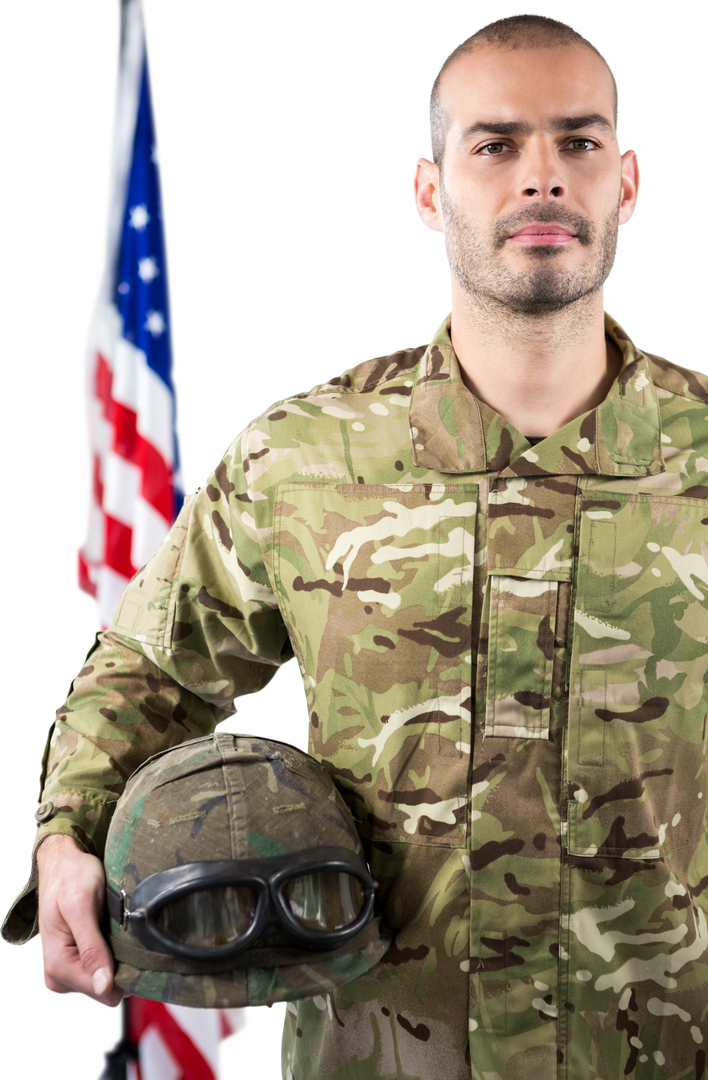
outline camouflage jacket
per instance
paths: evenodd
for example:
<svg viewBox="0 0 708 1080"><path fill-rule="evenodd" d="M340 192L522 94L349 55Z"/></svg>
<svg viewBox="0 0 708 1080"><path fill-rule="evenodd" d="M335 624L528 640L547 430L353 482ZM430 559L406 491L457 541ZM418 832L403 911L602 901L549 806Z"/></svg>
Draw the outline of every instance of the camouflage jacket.
<svg viewBox="0 0 708 1080"><path fill-rule="evenodd" d="M708 379L643 353L610 318L605 326L624 354L622 372L603 403L535 446L465 389L445 323L430 345L363 364L311 392L279 403L252 424L181 513L167 541L129 585L113 623L77 679L52 736L39 834L67 831L89 850L101 852L112 806L132 770L153 751L213 729L231 710L233 696L258 690L294 652L300 666L310 711L310 752L326 763L356 817L396 939L385 958L368 974L332 994L289 1004L283 1060L287 1080L324 1076L334 1080L551 1080L703 1077L708 1043L708 885L706 689L708 662ZM6 923L6 934L18 941L34 928L32 882Z"/></svg>

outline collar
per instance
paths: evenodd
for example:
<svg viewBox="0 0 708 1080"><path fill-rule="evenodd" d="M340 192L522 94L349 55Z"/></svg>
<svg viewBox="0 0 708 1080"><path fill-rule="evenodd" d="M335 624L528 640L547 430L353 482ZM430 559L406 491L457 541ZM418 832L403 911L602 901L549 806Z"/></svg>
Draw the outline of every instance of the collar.
<svg viewBox="0 0 708 1080"><path fill-rule="evenodd" d="M473 395L464 383L450 337L450 316L443 322L420 361L409 411L413 457L416 465L445 473L494 472L502 476L540 476L552 474L590 474L620 476L641 476L664 472L658 397L646 356L637 348L617 322L605 314L605 331L622 351L623 365L606 398L598 407L578 417L533 448L514 426Z"/></svg>

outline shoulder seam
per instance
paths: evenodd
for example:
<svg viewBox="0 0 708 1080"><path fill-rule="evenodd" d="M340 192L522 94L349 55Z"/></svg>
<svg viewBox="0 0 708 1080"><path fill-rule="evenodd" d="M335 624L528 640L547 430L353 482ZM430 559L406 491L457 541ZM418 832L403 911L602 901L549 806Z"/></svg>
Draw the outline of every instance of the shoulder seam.
<svg viewBox="0 0 708 1080"><path fill-rule="evenodd" d="M708 404L708 376L673 363L655 354L644 352L645 356L651 365L652 369L652 380L656 386L673 394L703 404ZM679 390L672 382L671 373L682 380L684 384Z"/></svg>

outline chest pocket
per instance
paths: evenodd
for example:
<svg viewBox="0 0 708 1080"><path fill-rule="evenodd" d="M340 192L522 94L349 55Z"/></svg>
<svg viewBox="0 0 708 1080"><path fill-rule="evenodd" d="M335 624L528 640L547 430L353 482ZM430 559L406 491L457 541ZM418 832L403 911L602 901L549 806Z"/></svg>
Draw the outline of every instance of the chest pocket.
<svg viewBox="0 0 708 1080"><path fill-rule="evenodd" d="M655 858L696 841L705 830L708 789L706 765L706 675L708 671L708 505L703 501L678 497L594 493L584 501L581 511L578 582L570 673L571 694L567 744L569 792L568 850L575 855L603 855L633 859Z"/></svg>
<svg viewBox="0 0 708 1080"><path fill-rule="evenodd" d="M558 580L529 579L508 575L489 575L485 599L488 604L488 651L485 729L487 735L517 738L549 738L554 649L558 595Z"/></svg>
<svg viewBox="0 0 708 1080"><path fill-rule="evenodd" d="M487 558L488 573L482 621L487 650L485 734L496 737L549 739L552 730L560 731L562 720L568 603L573 570L573 524L576 490L575 481L550 477L539 479L511 478L501 480L489 496Z"/></svg>
<svg viewBox="0 0 708 1080"><path fill-rule="evenodd" d="M351 485L303 483L280 485L276 502L274 570L279 601L302 671L311 717L311 752L327 762L357 818L362 835L384 840L457 846L465 843L469 754L471 737L470 642L477 488L471 485Z"/></svg>

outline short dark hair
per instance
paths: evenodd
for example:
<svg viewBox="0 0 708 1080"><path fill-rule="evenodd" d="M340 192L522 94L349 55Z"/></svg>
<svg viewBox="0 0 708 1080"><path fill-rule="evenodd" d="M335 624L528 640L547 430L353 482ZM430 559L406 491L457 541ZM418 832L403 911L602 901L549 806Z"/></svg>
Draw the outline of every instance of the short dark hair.
<svg viewBox="0 0 708 1080"><path fill-rule="evenodd" d="M485 45L510 50L539 47L557 47L580 44L595 52L607 66L614 87L614 120L617 121L617 89L614 77L602 54L583 36L566 24L548 17L526 14L501 19L487 25L461 43L448 57L439 72L432 89L430 101L430 118L433 158L434 162L441 163L443 155L448 121L440 99L440 85L445 72L459 57Z"/></svg>

